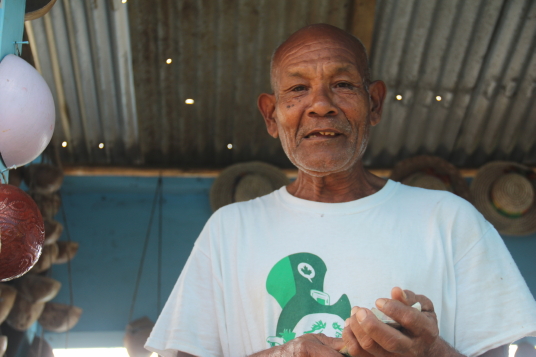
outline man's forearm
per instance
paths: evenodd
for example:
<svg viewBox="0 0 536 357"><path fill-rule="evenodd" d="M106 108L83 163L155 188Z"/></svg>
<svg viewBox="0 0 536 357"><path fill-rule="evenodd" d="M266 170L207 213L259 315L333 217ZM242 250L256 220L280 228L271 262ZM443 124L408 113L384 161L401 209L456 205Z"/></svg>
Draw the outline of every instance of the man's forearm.
<svg viewBox="0 0 536 357"><path fill-rule="evenodd" d="M447 343L446 341L439 337L438 337L436 341L430 350L428 356L433 357L466 357L460 353L454 348Z"/></svg>
<svg viewBox="0 0 536 357"><path fill-rule="evenodd" d="M283 349L283 346L276 346L278 347L274 347L261 351L249 356L250 357L280 357L285 356Z"/></svg>

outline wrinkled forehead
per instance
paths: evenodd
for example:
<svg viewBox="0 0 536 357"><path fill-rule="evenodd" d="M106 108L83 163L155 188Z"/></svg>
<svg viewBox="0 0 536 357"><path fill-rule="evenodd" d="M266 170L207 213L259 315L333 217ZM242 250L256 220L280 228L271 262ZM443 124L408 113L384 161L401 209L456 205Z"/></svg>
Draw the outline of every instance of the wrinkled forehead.
<svg viewBox="0 0 536 357"><path fill-rule="evenodd" d="M341 70L345 69L353 72L358 71L363 79L367 81L367 70L368 66L366 54L357 40L354 41L350 38L335 36L328 35L322 36L294 38L280 46L274 54L272 61L271 72L271 76L272 86L274 86L281 75L293 73L300 67L313 66L320 63L324 66L332 67L335 70Z"/></svg>
<svg viewBox="0 0 536 357"><path fill-rule="evenodd" d="M295 70L301 67L314 66L321 64L325 67L330 67L334 69L341 69L358 71L361 64L355 52L351 49L339 43L335 43L331 41L316 41L311 43L305 43L289 48L279 56L275 69L280 74L297 71Z"/></svg>

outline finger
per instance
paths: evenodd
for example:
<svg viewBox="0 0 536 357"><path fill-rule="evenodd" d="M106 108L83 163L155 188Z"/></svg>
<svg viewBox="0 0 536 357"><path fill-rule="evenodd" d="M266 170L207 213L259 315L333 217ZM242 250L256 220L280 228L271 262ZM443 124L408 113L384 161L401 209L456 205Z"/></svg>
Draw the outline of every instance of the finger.
<svg viewBox="0 0 536 357"><path fill-rule="evenodd" d="M340 350L340 353L344 354L348 356L359 357L366 357L371 356L369 353L362 349L350 326L349 326L351 318L347 319L348 325L344 329L342 335L343 340L345 344L344 348Z"/></svg>
<svg viewBox="0 0 536 357"><path fill-rule="evenodd" d="M392 299L400 301L406 305L411 306L418 302L421 304L421 310L426 311L433 312L434 310L433 304L431 300L425 296L416 294L410 290L403 290L399 287L394 287L391 292Z"/></svg>
<svg viewBox="0 0 536 357"><path fill-rule="evenodd" d="M415 295L415 300L421 304L421 311L431 312L435 312L433 303L432 302L429 298L424 295Z"/></svg>
<svg viewBox="0 0 536 357"><path fill-rule="evenodd" d="M352 332L358 342L359 346L357 350L362 349L360 350L366 351L372 347L376 342L369 336L367 334L362 328L358 320L357 319L356 314L361 308L355 306L352 310L352 316L348 319L350 322L348 326Z"/></svg>
<svg viewBox="0 0 536 357"><path fill-rule="evenodd" d="M394 328L389 326L377 319L373 313L367 309L360 309L355 315L356 324L351 321L350 325L361 347L366 351L376 356L382 356L391 353L404 353L409 349L412 343L410 338ZM397 301L398 305L402 303Z"/></svg>
<svg viewBox="0 0 536 357"><path fill-rule="evenodd" d="M310 334L308 335L314 336L324 345L328 346L333 349L337 351L339 351L343 348L345 344L342 338L335 338L329 337L323 334Z"/></svg>
<svg viewBox="0 0 536 357"><path fill-rule="evenodd" d="M405 291L399 287L394 287L391 291L391 298L395 300L397 300L409 306L413 305L409 300L408 302L408 297ZM415 294L414 293L408 290L407 291L410 295L412 298Z"/></svg>
<svg viewBox="0 0 536 357"><path fill-rule="evenodd" d="M437 325L435 322L435 318L431 318L426 314L397 300L379 299L377 305L381 311L399 323L403 328L409 332L409 335L413 336L434 337L437 333Z"/></svg>

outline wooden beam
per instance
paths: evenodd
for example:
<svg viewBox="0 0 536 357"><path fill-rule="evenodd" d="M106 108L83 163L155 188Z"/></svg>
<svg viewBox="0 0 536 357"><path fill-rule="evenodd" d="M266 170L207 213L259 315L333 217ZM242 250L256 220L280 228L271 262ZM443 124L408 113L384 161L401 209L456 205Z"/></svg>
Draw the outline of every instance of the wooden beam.
<svg viewBox="0 0 536 357"><path fill-rule="evenodd" d="M348 20L347 29L350 33L361 40L366 49L369 56L370 57L372 46L374 27L376 0L353 0L351 3Z"/></svg>
<svg viewBox="0 0 536 357"><path fill-rule="evenodd" d="M68 166L64 168L64 174L68 176L118 176L141 177L157 177L161 175L164 177L191 177L214 178L221 174L222 169L171 169L167 168L163 169L153 168L127 167L100 167L78 166ZM386 178L391 175L391 169L367 169L377 176ZM460 169L461 175L466 178L473 178L479 169ZM290 178L297 178L297 169L284 169L283 172Z"/></svg>

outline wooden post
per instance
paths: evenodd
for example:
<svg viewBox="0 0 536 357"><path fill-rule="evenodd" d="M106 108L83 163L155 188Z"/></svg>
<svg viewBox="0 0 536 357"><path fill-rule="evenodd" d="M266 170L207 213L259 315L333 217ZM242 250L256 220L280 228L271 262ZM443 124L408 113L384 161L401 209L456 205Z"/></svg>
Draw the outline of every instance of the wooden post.
<svg viewBox="0 0 536 357"><path fill-rule="evenodd" d="M365 47L370 58L373 37L374 27L376 0L353 0L348 19L348 31L353 35L360 39Z"/></svg>
<svg viewBox="0 0 536 357"><path fill-rule="evenodd" d="M0 62L7 54L15 54L19 55L22 51L22 44L21 44L23 36L24 24L25 8L26 0L0 0Z"/></svg>

